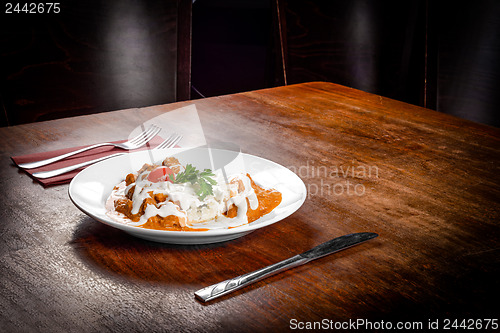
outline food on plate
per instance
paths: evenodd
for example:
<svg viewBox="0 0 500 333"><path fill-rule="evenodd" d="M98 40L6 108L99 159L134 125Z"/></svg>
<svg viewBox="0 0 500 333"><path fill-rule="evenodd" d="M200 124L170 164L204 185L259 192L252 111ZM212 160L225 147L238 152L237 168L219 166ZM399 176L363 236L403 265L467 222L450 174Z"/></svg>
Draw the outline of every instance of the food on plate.
<svg viewBox="0 0 500 333"><path fill-rule="evenodd" d="M274 189L266 189L256 184L249 174L239 174L231 176L226 182L221 172L216 174L208 169L201 171L189 164L184 166L174 157L168 157L159 164L146 164L137 172L128 174L122 182L115 186L106 203L107 214L115 220L130 225L144 228L166 230L201 231L206 223L222 223L230 221L231 226L241 225L252 222L269 213L280 204L282 197L281 193Z"/></svg>

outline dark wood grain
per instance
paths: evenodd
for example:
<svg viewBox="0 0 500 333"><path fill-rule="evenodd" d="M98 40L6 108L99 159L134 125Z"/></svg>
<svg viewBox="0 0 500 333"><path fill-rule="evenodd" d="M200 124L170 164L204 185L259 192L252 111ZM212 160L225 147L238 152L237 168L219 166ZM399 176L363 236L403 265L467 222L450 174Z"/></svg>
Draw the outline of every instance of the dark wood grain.
<svg viewBox="0 0 500 333"><path fill-rule="evenodd" d="M500 192L500 130L390 99L329 83L313 82L206 99L0 128L1 161L0 182L4 194L1 199L0 250L0 324L6 332L31 331L99 331L130 332L134 331L249 332L289 331L292 318L304 322L331 320L335 322L362 319L391 322L410 320L423 323L440 318L498 318L498 307ZM272 160L297 172L309 190L307 201L296 213L282 221L236 240L219 244L188 246L166 245L140 240L91 219L74 207L68 198L66 185L44 189L10 163L9 156L121 138L142 122L188 105L196 106L208 141L233 141L245 152ZM264 280L211 303L203 304L195 300L193 293L200 288L280 261L337 236L358 231L372 231L380 235L377 239Z"/></svg>

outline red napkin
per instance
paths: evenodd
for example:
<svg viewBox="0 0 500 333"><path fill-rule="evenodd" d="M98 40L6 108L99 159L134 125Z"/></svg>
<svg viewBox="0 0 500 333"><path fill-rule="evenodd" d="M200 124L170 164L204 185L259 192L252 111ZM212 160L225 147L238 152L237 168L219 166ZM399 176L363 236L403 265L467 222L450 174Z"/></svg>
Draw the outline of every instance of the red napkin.
<svg viewBox="0 0 500 333"><path fill-rule="evenodd" d="M126 152L128 151L112 146L104 146L87 151L67 158L62 160L42 167L31 169L21 169L31 175L36 172L53 170L77 164L102 157L111 155L118 152ZM80 147L67 148L58 150L11 157L15 164L20 164L42 160L80 149L88 146L78 146ZM61 175L45 179L33 178L45 187L49 186L69 183L74 176L85 168L81 168ZM160 137L156 136L144 146L138 149L132 151L136 151L154 148L164 140ZM121 143L127 140L122 140L120 141L115 141L112 143Z"/></svg>

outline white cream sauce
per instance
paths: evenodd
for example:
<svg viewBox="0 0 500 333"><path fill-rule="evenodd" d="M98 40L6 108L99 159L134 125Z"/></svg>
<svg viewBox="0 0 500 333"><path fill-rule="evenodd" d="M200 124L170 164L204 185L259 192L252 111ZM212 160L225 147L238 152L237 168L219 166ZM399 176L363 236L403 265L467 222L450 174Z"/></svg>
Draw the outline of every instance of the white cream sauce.
<svg viewBox="0 0 500 333"><path fill-rule="evenodd" d="M242 225L248 223L247 212L249 205L252 210L258 209L259 203L249 177L244 174L239 174L230 178L227 185L221 173L215 173L217 184L213 186L213 195L207 196L201 201L196 193L196 186L189 183L177 184L166 181L152 182L148 180L148 175L152 170L136 174L136 182L126 186L125 181L121 183L113 190L106 203L107 215L119 222L134 226L139 226L145 224L149 218L157 215L164 217L173 215L178 216L182 227L189 226L209 229ZM166 196L166 201L156 205L148 205L144 213L137 222L133 222L124 215L115 211L114 206L115 201L124 197L133 186L136 186L132 198L132 214L137 214L144 200L150 197L150 192L154 195L160 193ZM236 217L228 218L223 215L233 204L238 208ZM244 185L238 194L238 181Z"/></svg>

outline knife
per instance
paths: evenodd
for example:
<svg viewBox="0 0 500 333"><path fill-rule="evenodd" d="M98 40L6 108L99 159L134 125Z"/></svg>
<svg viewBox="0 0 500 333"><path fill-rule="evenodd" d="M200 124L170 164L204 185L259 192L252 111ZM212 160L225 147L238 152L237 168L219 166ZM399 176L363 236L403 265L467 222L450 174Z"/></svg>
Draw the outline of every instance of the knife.
<svg viewBox="0 0 500 333"><path fill-rule="evenodd" d="M346 235L330 240L311 249L303 253L264 268L240 276L235 278L226 280L222 282L206 287L195 292L195 297L201 301L206 302L227 294L243 287L272 275L282 272L288 269L302 265L319 258L345 249L359 244L374 238L379 234L368 232L363 232Z"/></svg>

